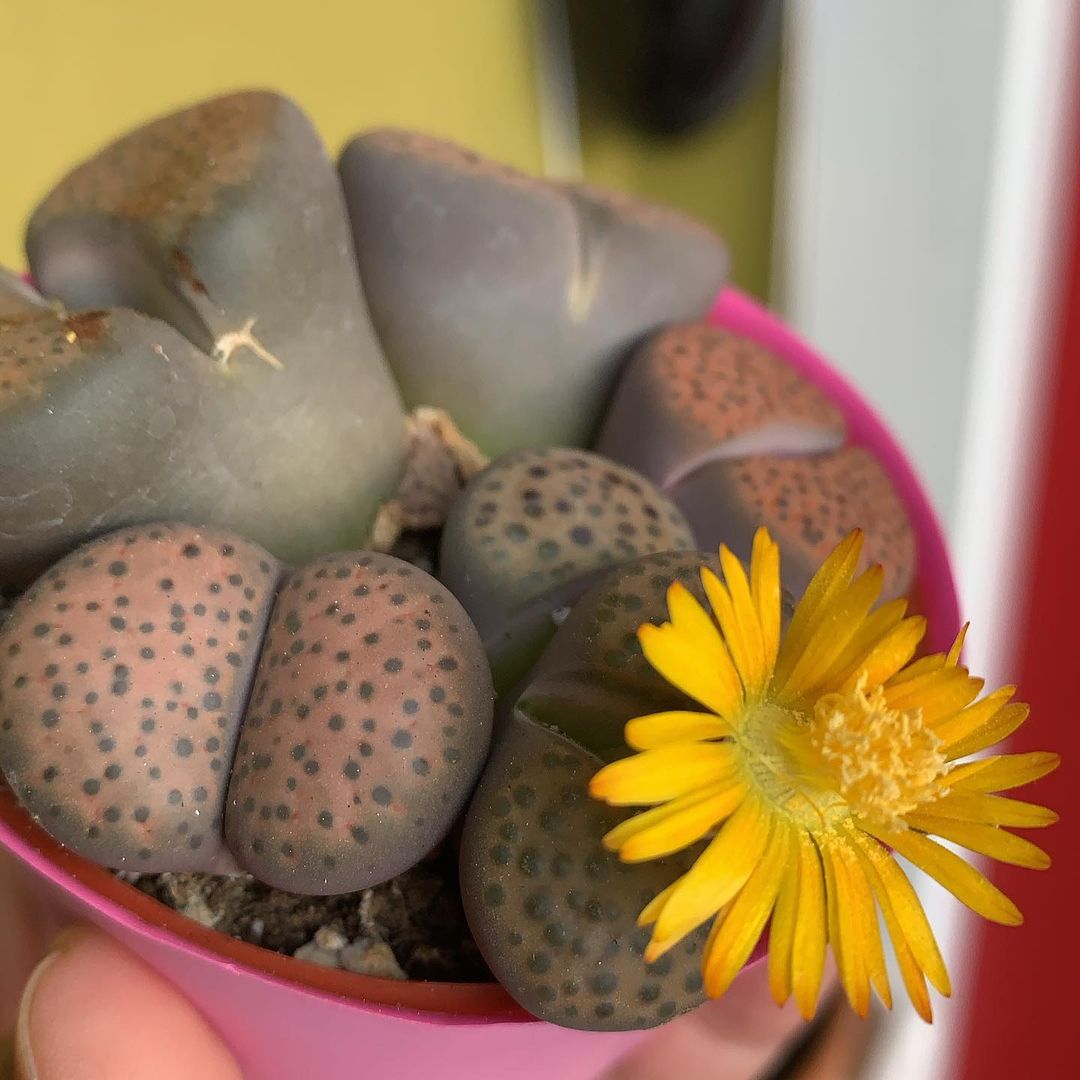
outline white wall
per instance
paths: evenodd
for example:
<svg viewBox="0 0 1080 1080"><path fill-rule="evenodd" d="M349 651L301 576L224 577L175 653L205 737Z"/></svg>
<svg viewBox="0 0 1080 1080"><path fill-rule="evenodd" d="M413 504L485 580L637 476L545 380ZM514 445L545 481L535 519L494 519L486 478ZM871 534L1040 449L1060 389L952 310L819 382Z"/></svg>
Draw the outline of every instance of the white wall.
<svg viewBox="0 0 1080 1080"><path fill-rule="evenodd" d="M795 325L858 384L886 415L915 460L939 509L949 521L955 504L956 473L970 364L977 276L982 257L995 102L998 96L1005 0L791 0L789 30L776 277L776 300Z"/></svg>

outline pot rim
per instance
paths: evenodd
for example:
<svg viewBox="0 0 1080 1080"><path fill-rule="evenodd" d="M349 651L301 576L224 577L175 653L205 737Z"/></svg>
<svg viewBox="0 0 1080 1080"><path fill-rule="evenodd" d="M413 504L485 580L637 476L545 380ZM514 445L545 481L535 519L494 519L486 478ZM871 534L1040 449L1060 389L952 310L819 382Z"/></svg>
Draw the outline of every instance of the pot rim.
<svg viewBox="0 0 1080 1080"><path fill-rule="evenodd" d="M408 1015L417 1020L440 1024L541 1023L518 1005L499 983L447 983L388 979L326 968L243 941L194 921L116 877L112 872L61 846L19 805L7 785L0 781L0 843L41 877L132 933L218 964L245 968L257 976L329 998L368 1006L369 1011ZM931 652L948 648L959 627L959 606L942 527L910 463L886 424L843 375L805 343L776 316L739 290L728 286L720 294L708 318L712 323L765 345L825 392L844 414L851 445L863 446L873 452L894 482L916 532L917 566L910 606L928 616L926 646Z"/></svg>

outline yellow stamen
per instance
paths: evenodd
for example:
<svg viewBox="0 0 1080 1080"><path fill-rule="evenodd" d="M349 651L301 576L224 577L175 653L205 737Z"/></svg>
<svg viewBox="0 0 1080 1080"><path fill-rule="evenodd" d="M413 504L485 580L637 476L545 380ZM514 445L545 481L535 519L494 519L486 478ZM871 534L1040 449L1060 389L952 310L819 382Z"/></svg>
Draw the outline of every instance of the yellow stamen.
<svg viewBox="0 0 1080 1080"><path fill-rule="evenodd" d="M935 797L945 768L940 739L924 725L920 709L902 711L888 707L881 685L867 693L865 675L850 692L825 695L816 705L809 737L853 812L890 829L903 828L902 816Z"/></svg>

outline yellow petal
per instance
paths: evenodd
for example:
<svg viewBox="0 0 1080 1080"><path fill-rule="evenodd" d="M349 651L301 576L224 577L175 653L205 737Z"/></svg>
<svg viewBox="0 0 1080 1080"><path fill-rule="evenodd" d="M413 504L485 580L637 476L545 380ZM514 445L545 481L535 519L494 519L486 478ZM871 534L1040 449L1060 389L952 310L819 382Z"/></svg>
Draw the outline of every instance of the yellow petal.
<svg viewBox="0 0 1080 1080"><path fill-rule="evenodd" d="M725 545L720 547L720 559L726 586L721 594L730 600L730 614L737 628L729 634L725 622L720 622L726 638L733 647L733 655L748 693L754 697L762 692L771 674L771 667L767 668L761 628L748 581L741 563ZM721 583L705 567L702 572L702 580L711 604L715 594L722 592L716 588Z"/></svg>
<svg viewBox="0 0 1080 1080"><path fill-rule="evenodd" d="M864 958L870 981L885 1007L892 1009L892 996L886 968L873 892L865 868L858 858L851 840L857 832L853 829L848 829L848 843L837 846L837 855L844 862L849 886L849 896L858 937L858 947Z"/></svg>
<svg viewBox="0 0 1080 1080"><path fill-rule="evenodd" d="M799 847L799 888L792 949L791 980L795 998L802 1016L809 1021L815 1012L823 976L828 923L823 865L817 847L806 830L798 830L797 835Z"/></svg>
<svg viewBox="0 0 1080 1080"><path fill-rule="evenodd" d="M723 718L732 719L737 718L742 706L742 690L740 680L723 644L708 652L700 647L700 643L677 631L669 622L660 626L644 625L638 629L638 638L647 661L665 680Z"/></svg>
<svg viewBox="0 0 1080 1080"><path fill-rule="evenodd" d="M725 992L746 962L759 938L773 908L785 866L792 852L792 840L790 828L778 822L774 828L763 856L745 884L734 899L722 920L718 919L710 935L705 949L704 970L705 988L710 997L719 997Z"/></svg>
<svg viewBox="0 0 1080 1080"><path fill-rule="evenodd" d="M859 820L858 826L895 850L932 877L973 911L992 921L1007 925L1020 925L1024 919L1015 904L970 864L950 851L920 833L910 830L895 832L878 831L872 824Z"/></svg>
<svg viewBox="0 0 1080 1080"><path fill-rule="evenodd" d="M779 686L784 684L809 643L819 622L819 615L833 600L847 589L853 578L862 551L863 533L856 529L840 542L815 574L798 604L780 647L773 685Z"/></svg>
<svg viewBox="0 0 1080 1080"><path fill-rule="evenodd" d="M908 995L921 1018L928 1023L932 1021L932 1008L923 971L913 953L892 904L888 893L874 867L860 847L856 847L857 855L863 863L872 891L881 910Z"/></svg>
<svg viewBox="0 0 1080 1080"><path fill-rule="evenodd" d="M674 581L668 588L666 595L670 623L679 634L689 641L693 641L701 650L710 652L724 647L720 632L716 624L702 605L680 581Z"/></svg>
<svg viewBox="0 0 1080 1080"><path fill-rule="evenodd" d="M960 740L981 729L994 718L995 714L1006 705L1015 693L1015 687L1005 686L958 711L946 715L933 725L934 732L947 749Z"/></svg>
<svg viewBox="0 0 1080 1080"><path fill-rule="evenodd" d="M1013 789L1037 780L1055 770L1060 764L1059 754L1039 751L1017 754L997 755L962 764L951 770L942 780L942 784L951 790L968 794L989 793Z"/></svg>
<svg viewBox="0 0 1080 1080"><path fill-rule="evenodd" d="M733 730L727 722L714 714L680 711L667 711L634 718L627 723L625 730L626 741L630 747L639 750L654 749L671 743L721 739L733 735Z"/></svg>
<svg viewBox="0 0 1080 1080"><path fill-rule="evenodd" d="M836 959L842 985L854 1011L863 1018L868 1014L870 997L870 984L861 932L861 921L854 888L849 879L847 868L840 851L841 843L832 840L821 848L825 872L830 942Z"/></svg>
<svg viewBox="0 0 1080 1080"><path fill-rule="evenodd" d="M880 593L883 576L882 567L875 565L870 568L823 610L803 651L785 682L773 684L778 701L798 703L813 693L814 687L821 684L858 631Z"/></svg>
<svg viewBox="0 0 1080 1080"><path fill-rule="evenodd" d="M1001 862L1033 869L1047 869L1050 865L1050 858L1045 851L1029 841L995 826L937 817L929 813L911 813L905 818L911 826L927 833L933 834L982 855L987 856Z"/></svg>
<svg viewBox="0 0 1080 1080"><path fill-rule="evenodd" d="M682 875L653 898L640 913L637 920L637 926L646 926L655 922L666 904L684 879L686 875Z"/></svg>
<svg viewBox="0 0 1080 1080"><path fill-rule="evenodd" d="M948 973L932 930L919 897L907 876L889 852L873 839L854 833L856 850L873 869L880 887L879 894L887 896L892 910L920 969L924 972L938 991L947 997L951 994L951 984Z"/></svg>
<svg viewBox="0 0 1080 1080"><path fill-rule="evenodd" d="M960 711L977 697L984 684L982 679L972 678L964 668L944 667L919 679L896 686L891 684L885 688L885 698L889 707L904 711L917 709L921 711L924 724L932 727L940 721Z"/></svg>
<svg viewBox="0 0 1080 1080"><path fill-rule="evenodd" d="M687 796L641 814L618 826L604 837L605 847L618 848L620 858L626 862L638 862L662 857L682 849L699 840L728 817L745 797L746 785L731 785L704 798ZM617 839L618 830L625 830Z"/></svg>
<svg viewBox="0 0 1080 1080"><path fill-rule="evenodd" d="M939 817L982 824L1020 828L1039 828L1054 824L1059 818L1054 811L1039 805L996 795L971 795L958 793L947 795L922 807L923 811Z"/></svg>
<svg viewBox="0 0 1080 1080"><path fill-rule="evenodd" d="M849 661L846 654L837 662L835 674L830 674L828 685L839 685L840 692L849 692L854 689L861 677L865 676L868 688L884 683L909 662L925 633L926 619L918 615L898 621L882 635L871 638L870 633L861 629L847 652L862 653L855 661ZM889 606L885 605L866 620L864 629L871 626L876 616ZM868 651L863 643L867 640L873 642ZM902 601L899 610L904 610Z"/></svg>
<svg viewBox="0 0 1080 1080"><path fill-rule="evenodd" d="M948 747L946 759L951 761L980 751L996 744L1007 738L1025 722L1029 714L1029 707L1026 703L1013 702L998 710L987 723L969 735L959 739Z"/></svg>
<svg viewBox="0 0 1080 1080"><path fill-rule="evenodd" d="M781 626L781 596L779 547L771 538L766 528L761 527L755 532L751 560L751 591L761 630L765 666L770 673L775 666L779 647Z"/></svg>
<svg viewBox="0 0 1080 1080"><path fill-rule="evenodd" d="M773 997L778 1005L783 1005L791 995L792 957L800 888L800 869L801 855L798 838L793 830L790 843L790 857L784 869L773 914L770 922L768 946L768 966L770 989Z"/></svg>
<svg viewBox="0 0 1080 1080"><path fill-rule="evenodd" d="M959 662L965 640L969 629L970 623L965 623L960 630L944 661L947 666L957 666Z"/></svg>
<svg viewBox="0 0 1080 1080"><path fill-rule="evenodd" d="M591 795L614 805L648 805L668 801L729 777L737 766L736 751L732 743L711 742L707 743L679 743L638 753L604 766L591 779L589 789Z"/></svg>
<svg viewBox="0 0 1080 1080"><path fill-rule="evenodd" d="M650 949L661 950L676 942L728 903L743 886L762 856L769 835L770 817L756 798L746 798L699 857L664 907L656 923Z"/></svg>
<svg viewBox="0 0 1080 1080"><path fill-rule="evenodd" d="M920 658L914 661L888 681L890 686L898 686L944 668L958 666L949 662L951 654L935 653Z"/></svg>

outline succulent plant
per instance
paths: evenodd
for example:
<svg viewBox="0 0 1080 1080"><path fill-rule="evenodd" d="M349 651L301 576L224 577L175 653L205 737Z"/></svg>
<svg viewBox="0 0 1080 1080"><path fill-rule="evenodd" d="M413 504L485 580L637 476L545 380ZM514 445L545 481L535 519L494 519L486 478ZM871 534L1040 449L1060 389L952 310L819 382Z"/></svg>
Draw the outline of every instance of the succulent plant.
<svg viewBox="0 0 1080 1080"><path fill-rule="evenodd" d="M460 882L473 934L498 980L536 1016L567 1026L611 1030L657 1025L702 1001L702 930L650 965L637 913L683 871L695 852L649 863L623 864L602 842L623 817L587 796L587 781L602 764L626 753L625 723L640 714L694 707L643 660L635 630L664 616L667 587L678 579L701 597L699 571L722 540L744 558L762 522L781 545L788 589L798 594L837 537L858 524L893 596L908 590L915 569L913 530L882 466L849 438L842 413L821 392L758 344L701 322L727 275L724 247L707 229L667 211L583 186L535 180L439 140L393 130L362 135L347 147L336 175L310 124L293 104L270 93L237 93L148 124L73 171L33 214L26 242L39 293L0 271L0 599L54 564L0 620L0 766L21 803L62 843L108 866L144 871L246 872L277 888L308 894L352 893L412 867L462 820ZM405 529L404 543L440 577L385 553L335 549L391 545Z"/></svg>
<svg viewBox="0 0 1080 1080"><path fill-rule="evenodd" d="M493 696L480 642L463 609L437 581L389 555L354 553L326 557L300 571L287 571L262 549L225 531L163 524L118 531L80 548L54 567L21 598L0 631L0 765L18 799L58 840L105 865L140 870L227 870L238 865L279 887L306 893L344 892L369 886L418 861L449 829L467 797L487 751Z"/></svg>
<svg viewBox="0 0 1080 1080"><path fill-rule="evenodd" d="M708 229L673 212L588 186L539 180L446 142L407 131L385 130L362 135L346 146L339 164L364 286L378 334L408 405L439 405L449 411L463 431L491 456L524 446L553 445L584 446L591 440L625 353L645 334L673 320L704 316L726 279L728 260L724 246Z"/></svg>
<svg viewBox="0 0 1080 1080"><path fill-rule="evenodd" d="M698 568L717 561L696 552L649 555L612 571L574 606L500 725L493 750L467 814L462 837L461 876L467 915L476 940L496 977L533 1014L566 1026L608 1030L653 1026L695 1006L704 998L699 970L704 936L697 933L683 946L648 966L641 957L650 932L635 925L639 911L687 868L679 859L632 865L621 863L600 841L625 816L588 798L587 782L607 759L627 751L622 732L627 719L652 711L697 707L653 672L642 656L634 631L642 622L664 617L666 588L677 579L701 596Z"/></svg>
<svg viewBox="0 0 1080 1080"><path fill-rule="evenodd" d="M443 837L463 806L488 750L493 697L491 679L476 631L462 607L446 589L422 571L386 554L327 556L285 577L266 637L235 759L225 823L227 838L241 865L263 881L294 891L329 893L352 891L386 879L416 864Z"/></svg>
<svg viewBox="0 0 1080 1080"><path fill-rule="evenodd" d="M557 615L614 565L647 553L695 547L690 529L680 511L642 476L588 451L550 448L518 451L504 455L474 477L451 509L442 535L439 576L466 607L483 638L500 691L522 675L553 633Z"/></svg>
<svg viewBox="0 0 1080 1080"><path fill-rule="evenodd" d="M366 313L337 176L310 122L288 101L270 93L243 93L211 101L139 128L76 169L34 211L26 240L36 284L76 313L64 319L48 311L0 326L0 380L13 381L0 400L0 579L24 581L82 540L123 524L167 518L220 522L293 561L366 540L379 505L396 485L405 448L404 411Z"/></svg>
<svg viewBox="0 0 1080 1080"><path fill-rule="evenodd" d="M884 596L899 596L909 588L915 568L914 538L903 507L880 463L864 450L846 445L846 427L840 411L822 392L759 344L704 322L669 326L642 345L626 365L596 444L599 451L636 469L654 481L685 513L702 548L715 549L722 541L743 558L748 557L755 528L765 523L782 547L786 587L799 596L825 555L852 527L861 527L868 537L863 560L881 562L886 572Z"/></svg>

